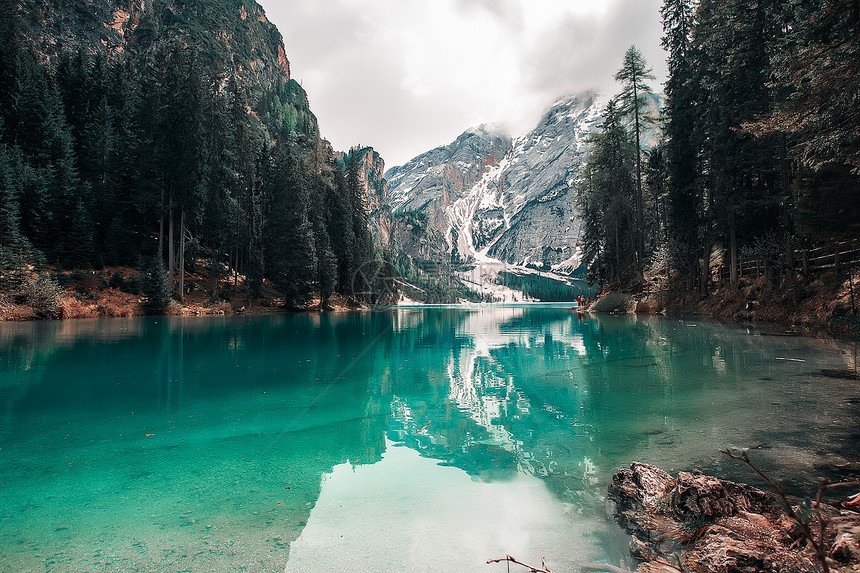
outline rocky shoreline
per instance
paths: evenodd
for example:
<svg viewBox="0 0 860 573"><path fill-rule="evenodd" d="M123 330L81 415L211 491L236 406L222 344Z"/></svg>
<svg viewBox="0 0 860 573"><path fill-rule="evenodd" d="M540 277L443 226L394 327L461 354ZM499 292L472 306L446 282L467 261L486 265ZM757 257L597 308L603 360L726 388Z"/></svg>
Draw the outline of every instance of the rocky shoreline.
<svg viewBox="0 0 860 573"><path fill-rule="evenodd" d="M779 495L744 484L724 480L697 472L681 472L675 477L652 465L636 462L616 473L608 489L608 499L616 523L631 536L630 554L639 561L638 573L676 573L680 571L700 573L768 573L829 571L843 573L860 571L860 514L849 504L832 501L816 505L813 500L800 500L784 509ZM797 517L808 523L812 541L803 531ZM816 552L816 544L820 546L822 555Z"/></svg>
<svg viewBox="0 0 860 573"><path fill-rule="evenodd" d="M776 288L763 277L756 279L741 279L736 286L726 284L716 287L706 297L691 291L674 291L667 287L665 277L652 277L643 284L624 289L606 287L587 307L592 312L626 313L680 317L699 317L735 323L770 324L781 326L788 330L826 331L841 336L860 337L860 293L860 276L842 277L832 273L796 282L791 288L784 290Z"/></svg>
<svg viewBox="0 0 860 573"><path fill-rule="evenodd" d="M35 275L30 283L41 286L20 294L0 291L0 322L20 322L38 320L92 318L125 318L145 315L144 297L140 290L140 271L127 267L107 267L98 271L68 271L55 275L57 279L41 281ZM265 314L287 312L280 294L266 280L260 297L252 299L248 296L243 276L237 286L231 279L220 279L216 292L211 279L206 273L186 274L187 291L182 301L172 300L164 314L171 316L229 315L242 314ZM370 306L335 293L322 305L317 297L302 311L341 311L364 310Z"/></svg>

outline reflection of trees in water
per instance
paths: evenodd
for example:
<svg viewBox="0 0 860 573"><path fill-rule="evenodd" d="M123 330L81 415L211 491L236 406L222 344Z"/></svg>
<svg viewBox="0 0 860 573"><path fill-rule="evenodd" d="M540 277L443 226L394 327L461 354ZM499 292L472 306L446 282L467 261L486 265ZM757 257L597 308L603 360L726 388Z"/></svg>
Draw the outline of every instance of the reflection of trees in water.
<svg viewBox="0 0 860 573"><path fill-rule="evenodd" d="M80 507L110 504L103 496L115 491L124 492L124 507L139 508L145 522L138 526L119 513L103 524L82 524L77 546L86 552L88 531L111 536L119 549L126 534L146 534L151 515L163 515L163 507L187 509L174 541L192 548L204 536L213 548L277 538L277 547L247 547L247 551L283 551L299 535L319 495L322 478L341 462L372 463L381 458L390 406L383 369L386 344L390 345L390 321L366 313L334 316L289 316L190 320L182 319L141 319L133 333L122 332L44 345L51 350L23 376L18 399L9 406L3 449L9 460L27 458L32 462L3 470L8 498L46 508L27 515L17 533L37 537L43 520L78 521ZM38 492L25 487L32 476L57 475ZM31 495L57 500L47 504ZM0 362L0 370L12 361L7 358ZM98 513L85 519L98 522Z"/></svg>
<svg viewBox="0 0 860 573"><path fill-rule="evenodd" d="M634 459L649 459L681 469L722 463L718 449L739 439L750 443L780 441L809 449L811 432L795 419L793 400L810 399L803 387L809 376L818 376L818 367L790 370L775 355L831 356L839 363L840 341L754 336L741 329L711 324L630 317L580 318L570 314L532 311L494 316L489 312L475 320L456 314L453 328L442 314L433 316L433 340L443 357L409 373L409 383L394 375L392 438L484 479L503 479L520 470L542 478L562 499L577 500L594 492L594 482L604 482L614 470ZM808 407L823 415L827 404L813 399ZM836 437L830 432L828 439L849 443L851 436ZM776 453L770 461L779 464Z"/></svg>
<svg viewBox="0 0 860 573"><path fill-rule="evenodd" d="M584 364L591 396L586 414L593 422L608 465L625 465L631 459L648 460L676 470L699 466L718 473L746 479L717 450L728 445L758 448L757 457L770 473L814 476L813 450L852 448L852 437L844 429L849 419L838 420L828 429L821 423L847 413L836 404L846 388L824 381L819 373L824 364L844 362L844 341L786 336L763 336L753 330L696 321L680 321L627 317L601 317L596 323L587 348L590 359Z"/></svg>
<svg viewBox="0 0 860 573"><path fill-rule="evenodd" d="M14 322L0 323L0 398L0 402L8 406L26 394L28 386L40 383L42 373L45 367L55 360L56 355L64 351L69 351L85 343L90 345L94 341L114 341L139 335L141 324L138 319L116 319L111 321L85 320Z"/></svg>
<svg viewBox="0 0 860 573"><path fill-rule="evenodd" d="M844 381L820 378L820 368L845 368L849 347L835 341L748 335L742 330L705 324L617 317L583 318L563 310L486 308L467 311L448 309L187 319L143 319L14 325L14 335L0 338L4 452L37 451L45 444L58 444L57 463L99 442L106 468L100 481L132 479L123 468L133 467L141 482L174 483L195 502L231 514L240 504L278 498L296 518L267 507L257 518L262 529L276 516L295 539L319 494L321 478L341 462L372 463L380 459L387 437L485 480L504 480L522 471L539 477L564 501L589 506L616 467L654 455L683 470L704 460L735 435L762 442L795 441L798 447L812 440L851 442L851 433L806 423L838 400ZM810 363L775 361L776 356L808 358ZM786 438L787 426L808 430ZM216 451L217 463L200 455ZM820 401L830 391L832 402Z"/></svg>

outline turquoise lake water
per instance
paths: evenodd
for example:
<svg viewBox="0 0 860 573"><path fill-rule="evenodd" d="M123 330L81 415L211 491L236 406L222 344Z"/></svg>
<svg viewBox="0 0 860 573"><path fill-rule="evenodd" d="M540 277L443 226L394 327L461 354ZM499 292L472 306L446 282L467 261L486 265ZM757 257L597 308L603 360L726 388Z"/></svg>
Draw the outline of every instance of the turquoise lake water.
<svg viewBox="0 0 860 573"><path fill-rule="evenodd" d="M856 343L834 339L770 335L739 327L678 320L579 316L565 306L395 309L361 313L200 318L152 318L0 324L0 572L339 571L502 572L507 566L485 562L508 554L537 565L543 555L553 571L576 571L580 563L622 557L625 541L606 513L603 498L612 473L636 459L673 471L700 468L731 478L754 482L748 470L718 453L725 446L751 447L750 458L797 491L860 460L860 383L832 375L855 367Z"/></svg>

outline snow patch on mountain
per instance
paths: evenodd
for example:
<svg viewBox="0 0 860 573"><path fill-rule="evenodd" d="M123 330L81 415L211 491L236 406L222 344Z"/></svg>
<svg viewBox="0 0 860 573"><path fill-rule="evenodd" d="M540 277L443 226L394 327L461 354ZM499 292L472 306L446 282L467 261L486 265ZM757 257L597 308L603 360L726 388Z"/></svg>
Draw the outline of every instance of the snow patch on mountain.
<svg viewBox="0 0 860 573"><path fill-rule="evenodd" d="M579 266L582 254L578 246L582 224L576 210L575 195L590 134L599 126L606 99L591 92L563 98L555 102L532 131L514 140L493 126L480 126L466 131L450 144L429 151L387 172L391 210L394 216L420 211L422 224L395 226L395 247L415 260L469 263L497 263L521 267L531 266L560 273L570 273Z"/></svg>

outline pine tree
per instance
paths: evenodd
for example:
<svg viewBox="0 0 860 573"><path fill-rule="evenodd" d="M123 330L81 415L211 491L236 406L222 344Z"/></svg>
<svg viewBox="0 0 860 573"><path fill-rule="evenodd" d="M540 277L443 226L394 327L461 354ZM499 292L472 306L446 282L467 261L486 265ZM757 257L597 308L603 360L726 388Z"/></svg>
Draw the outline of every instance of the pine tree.
<svg viewBox="0 0 860 573"><path fill-rule="evenodd" d="M396 282L397 272L393 260L391 251L387 248L383 248L380 253L379 257L381 261L380 269L376 276L376 281L373 286L374 292L374 304L396 304L399 299L399 290Z"/></svg>
<svg viewBox="0 0 860 573"><path fill-rule="evenodd" d="M16 103L18 96L17 90L19 73L18 69L19 59L19 54L21 50L20 25L21 14L18 9L18 3L14 0L0 0L0 121L4 127L0 141L13 141L17 132L18 110Z"/></svg>
<svg viewBox="0 0 860 573"><path fill-rule="evenodd" d="M93 220L101 231L96 241L101 248L105 240L104 233L111 218L117 213L118 207L116 196L116 189L112 184L110 159L113 153L113 148L118 145L113 130L113 111L107 103L107 98L103 97L94 110L84 130L85 142L83 146L84 154L80 159L82 180L92 188L93 202Z"/></svg>
<svg viewBox="0 0 860 573"><path fill-rule="evenodd" d="M317 193L325 196L328 216L328 232L332 245L332 249L338 261L338 285L337 290L342 293L347 293L351 287L354 266L355 236L352 218L351 207L345 174L340 166L332 164L333 181L330 185L320 179L317 180Z"/></svg>
<svg viewBox="0 0 860 573"><path fill-rule="evenodd" d="M94 245L95 231L88 208L82 196L77 202L69 231L64 239L65 251L64 263L67 267L77 269L85 269L92 268L95 254Z"/></svg>
<svg viewBox="0 0 860 573"><path fill-rule="evenodd" d="M757 237L780 230L779 203L786 203L787 186L781 187L773 142L755 139L741 129L744 123L768 111L771 103L766 85L770 74L768 47L777 34L772 18L765 8L769 0L715 2L711 0L703 0L699 8L699 22L694 35L698 55L697 70L701 95L699 129L704 139L700 149L703 176L700 187L704 193L700 290L706 294L709 285L711 252L718 245L729 245L731 266L736 267L737 242L753 242ZM732 280L736 282L736 275L732 273Z"/></svg>
<svg viewBox="0 0 860 573"><path fill-rule="evenodd" d="M219 298L219 281L225 277L224 268L221 261L223 253L227 252L234 238L234 215L239 208L233 193L236 175L232 168L236 161L228 112L227 97L216 84L210 86L205 117L205 131L208 139L207 146L209 151L206 178L208 189L201 228L201 234L210 252L210 274L212 282L212 294L214 301ZM270 164L266 163L266 172L261 176L264 181L270 181L273 172Z"/></svg>
<svg viewBox="0 0 860 573"><path fill-rule="evenodd" d="M73 136L65 117L63 103L50 69L39 61L35 53L28 49L18 53L18 77L14 112L16 132L10 134L11 139L20 149L28 164L33 168L32 179L23 188L21 200L23 227L25 233L52 261L62 258L62 238L70 228L79 186Z"/></svg>
<svg viewBox="0 0 860 573"><path fill-rule="evenodd" d="M272 188L269 196L270 232L267 238L267 249L268 273L276 287L283 293L285 306L289 308L303 308L311 301L314 291L314 282L318 273L318 264L312 223L308 211L308 189L296 161L287 151L275 156L272 175L268 183Z"/></svg>
<svg viewBox="0 0 860 573"><path fill-rule="evenodd" d="M21 244L23 237L20 227L20 200L23 165L19 154L8 149L5 144L0 144L0 248L13 248ZM0 121L0 130L2 130L2 121Z"/></svg>
<svg viewBox="0 0 860 573"><path fill-rule="evenodd" d="M165 96L160 113L163 134L160 139L163 180L166 190L166 204L168 227L168 274L170 282L174 284L174 272L178 270L178 282L176 290L179 300L184 298L185 253L190 221L197 222L202 214L205 201L205 171L208 151L203 131L206 90L195 53L176 47L168 59L165 80Z"/></svg>
<svg viewBox="0 0 860 573"><path fill-rule="evenodd" d="M669 244L670 266L675 269L686 289L692 289L696 276L699 247L698 232L700 219L697 183L699 169L698 154L700 132L698 128L695 68L692 34L696 24L693 0L664 0L662 11L664 36L661 43L668 53L667 64L669 75L665 87L664 124L663 128L666 169L666 221Z"/></svg>
<svg viewBox="0 0 860 573"><path fill-rule="evenodd" d="M647 188L651 191L654 208L654 220L653 224L654 234L654 247L665 246L666 232L667 232L666 207L667 168L665 158L665 146L662 142L649 153L645 178Z"/></svg>
<svg viewBox="0 0 860 573"><path fill-rule="evenodd" d="M132 240L137 236L142 237L148 234L152 228L143 225L144 219L139 197L141 156L145 151L141 146L142 134L138 118L141 101L136 73L127 57L121 55L109 63L107 98L113 124L111 132L113 138L108 148L106 175L106 184L111 191L113 206L110 213L104 213L108 218L108 230L104 240L106 250L116 248L115 255L108 255L113 264L130 264L139 257L141 241ZM114 240L109 237L113 224L123 232ZM99 223L104 224L104 219Z"/></svg>
<svg viewBox="0 0 860 573"><path fill-rule="evenodd" d="M234 80L229 80L228 85L229 103L228 112L231 128L232 155L234 162L231 167L234 173L232 194L235 200L233 239L233 271L238 274L246 271L246 264L254 257L262 259L260 235L262 227L262 211L259 179L256 171L261 159L259 155L264 146L262 136L256 129L249 112L249 106L246 91Z"/></svg>
<svg viewBox="0 0 860 573"><path fill-rule="evenodd" d="M618 98L621 113L632 117L633 131L636 156L636 192L635 196L636 214L636 271L641 281L643 277L643 262L645 255L645 229L644 200L642 188L642 148L641 141L643 128L654 121L647 113L648 105L647 95L653 93L646 81L655 79L651 69L647 65L641 53L635 46L631 46L625 54L622 67L615 75L615 80L622 83L623 89Z"/></svg>
<svg viewBox="0 0 860 573"><path fill-rule="evenodd" d="M16 149L10 149L4 144L0 144L0 291L18 291L22 285L27 272L27 264L39 257L21 231L20 222L20 207L19 200L24 182L27 178L28 167L23 163L20 152ZM0 132L2 132L2 119L0 119Z"/></svg>
<svg viewBox="0 0 860 573"><path fill-rule="evenodd" d="M125 263L128 257L128 230L123 224L120 216L113 216L109 221L104 234L102 249L104 261L106 265L117 265Z"/></svg>
<svg viewBox="0 0 860 573"><path fill-rule="evenodd" d="M141 275L141 291L144 296L143 308L147 315L162 315L166 313L172 300L172 286L169 281L164 263L161 257L157 255L149 259Z"/></svg>
<svg viewBox="0 0 860 573"><path fill-rule="evenodd" d="M264 249L263 238L266 233L266 218L264 217L265 189L261 178L269 153L265 146L256 155L256 164L253 174L254 179L252 183L249 201L249 211L250 212L248 254L249 268L247 273L249 294L252 298L258 298L262 293L263 282L265 270Z"/></svg>
<svg viewBox="0 0 860 573"><path fill-rule="evenodd" d="M361 173L362 149L355 147L350 150L347 159L347 190L352 218L352 229L354 239L350 269L350 280L352 295L357 298L366 298L368 293L372 292L373 266L374 258L373 243L369 228L368 215L368 209L366 203L366 196Z"/></svg>
<svg viewBox="0 0 860 573"><path fill-rule="evenodd" d="M797 157L809 168L818 169L830 163L846 163L856 172L860 171L860 109L855 96L860 90L860 76L857 72L857 63L860 59L860 4L855 0L789 0L785 2L771 2L768 11L786 32L778 37L779 44L772 52L772 69L771 86L776 104L771 113L749 120L748 129L760 135L783 134L789 138Z"/></svg>
<svg viewBox="0 0 860 573"><path fill-rule="evenodd" d="M635 151L631 139L624 126L623 115L616 100L611 99L604 110L604 119L600 131L592 136L592 145L586 166L587 182L582 191L579 200L585 219L585 263L589 269L589 282L627 284L638 279L637 261L635 255L636 242L635 227Z"/></svg>
<svg viewBox="0 0 860 573"><path fill-rule="evenodd" d="M88 142L85 131L93 111L91 107L90 92L92 85L90 74L90 58L81 48L73 52L65 50L59 54L59 59L55 72L57 88L63 105L64 115L73 139L73 147L76 157L86 163L86 157L85 146ZM84 169L84 179L88 178L88 173Z"/></svg>
<svg viewBox="0 0 860 573"><path fill-rule="evenodd" d="M136 111L135 122L138 135L137 142L141 153L137 154L137 175L134 206L136 218L141 221L141 226L148 231L156 232L158 244L157 250L158 256L164 256L165 246L166 191L164 180L164 164L163 159L165 146L162 113L165 105L166 95L165 77L167 65L167 54L163 49L156 49L148 59L139 79L139 93L147 95L140 98Z"/></svg>
<svg viewBox="0 0 860 573"><path fill-rule="evenodd" d="M327 307L329 298L333 295L337 286L338 270L337 263L337 259L331 247L331 242L322 216L316 216L314 222L315 248L318 262L317 281L319 286L320 298L320 308L323 309Z"/></svg>

